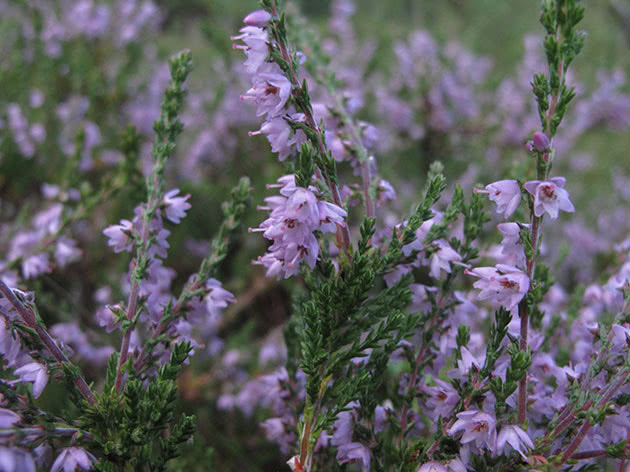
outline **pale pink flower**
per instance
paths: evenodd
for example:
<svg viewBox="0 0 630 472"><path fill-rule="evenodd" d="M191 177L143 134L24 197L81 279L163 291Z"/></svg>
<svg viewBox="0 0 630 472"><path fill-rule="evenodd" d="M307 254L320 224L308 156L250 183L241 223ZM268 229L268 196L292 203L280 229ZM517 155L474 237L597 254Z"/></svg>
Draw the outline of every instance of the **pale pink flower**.
<svg viewBox="0 0 630 472"><path fill-rule="evenodd" d="M265 135L270 144L273 153L277 153L280 161L284 161L289 156L294 154L297 147L306 141L306 137L303 131L300 130L293 132L286 118L278 116L269 119L262 124L260 130L249 132L250 136L261 134Z"/></svg>
<svg viewBox="0 0 630 472"><path fill-rule="evenodd" d="M525 262L525 254L523 245L520 236L521 227L527 227L530 225L521 225L517 223L510 222L497 225L498 230L502 233L504 238L501 244L501 253L512 261L517 265L524 266Z"/></svg>
<svg viewBox="0 0 630 472"><path fill-rule="evenodd" d="M370 468L370 449L361 443L354 442L352 443L347 443L337 448L337 459L339 464L354 463L361 463L361 472L369 472Z"/></svg>
<svg viewBox="0 0 630 472"><path fill-rule="evenodd" d="M417 472L448 472L447 468L439 462L435 461L431 461L420 466L417 470Z"/></svg>
<svg viewBox="0 0 630 472"><path fill-rule="evenodd" d="M261 206L260 209L270 211L269 218L262 222L259 227L254 229L250 228L250 232L263 232L264 237L273 241L266 254L253 262L267 267L267 276L274 276L287 278L298 273L301 262L305 262L312 269L315 265L319 252L319 243L313 232L318 231L325 233L336 231L337 225L345 225L344 219L347 215L345 210L331 203L319 200L315 193L316 187L303 188L295 186L295 179L293 174L279 178L278 183L267 187L279 187L282 195L266 199L267 206Z"/></svg>
<svg viewBox="0 0 630 472"><path fill-rule="evenodd" d="M521 200L521 191L519 183L515 180L501 180L487 185L484 190L475 189L474 192L479 193L487 193L490 200L495 202L497 206L497 213L504 214L505 218L509 218L513 214Z"/></svg>
<svg viewBox="0 0 630 472"><path fill-rule="evenodd" d="M0 428L10 428L12 427L21 420L20 416L8 409L0 408Z"/></svg>
<svg viewBox="0 0 630 472"><path fill-rule="evenodd" d="M264 10L257 10L247 15L242 22L248 26L262 28L268 24L272 17L270 13Z"/></svg>
<svg viewBox="0 0 630 472"><path fill-rule="evenodd" d="M268 113L270 117L276 116L282 112L291 94L291 82L287 79L278 65L274 64L265 64L259 68L254 78L254 82L252 86L240 99L254 101L257 105L257 115L260 116Z"/></svg>
<svg viewBox="0 0 630 472"><path fill-rule="evenodd" d="M36 362L32 362L15 370L15 375L19 377L22 382L33 382L33 395L36 399L40 396L48 381L48 374L45 366Z"/></svg>
<svg viewBox="0 0 630 472"><path fill-rule="evenodd" d="M486 448L491 451L495 450L496 440L496 420L493 415L479 410L467 410L456 415L458 419L448 431L448 435L454 435L460 432L464 432L459 441L463 444L474 442L477 447Z"/></svg>
<svg viewBox="0 0 630 472"><path fill-rule="evenodd" d="M104 235L108 237L108 245L112 247L116 253L124 251L130 252L133 246L133 225L131 221L125 220L121 220L121 225L114 225L110 226L103 231Z"/></svg>
<svg viewBox="0 0 630 472"><path fill-rule="evenodd" d="M186 217L186 211L191 208L191 204L186 201L190 198L190 194L182 197L176 197L179 193L179 189L173 189L165 194L163 197L163 203L165 206L166 218L175 224L179 224L182 218Z"/></svg>
<svg viewBox="0 0 630 472"><path fill-rule="evenodd" d="M78 447L69 447L63 449L51 467L51 472L75 472L78 470L90 470L92 467L93 456L83 449Z"/></svg>
<svg viewBox="0 0 630 472"><path fill-rule="evenodd" d="M50 272L52 268L50 264L50 260L48 254L40 253L28 257L23 260L22 265L22 271L26 279L34 278L44 273Z"/></svg>
<svg viewBox="0 0 630 472"><path fill-rule="evenodd" d="M54 256L57 263L60 267L65 267L69 263L74 261L80 258L81 254L81 250L76 247L76 243L74 240L68 239L62 237L58 240L55 248L55 252Z"/></svg>
<svg viewBox="0 0 630 472"><path fill-rule="evenodd" d="M451 413L459 401L459 397L456 390L448 383L436 378L433 379L437 386L433 387L424 386L420 389L429 396L426 402L429 415L436 420L440 417L446 417L451 414Z"/></svg>
<svg viewBox="0 0 630 472"><path fill-rule="evenodd" d="M546 211L552 219L556 219L560 210L568 212L574 212L575 208L569 199L569 193L563 188L567 180L562 177L555 177L548 181L530 181L525 184L525 188L534 198L534 215L540 218Z"/></svg>
<svg viewBox="0 0 630 472"><path fill-rule="evenodd" d="M533 449L534 445L528 434L517 425L504 425L499 433L497 440L496 449L499 453L503 452L505 448L508 444L526 460L527 457L523 449Z"/></svg>
<svg viewBox="0 0 630 472"><path fill-rule="evenodd" d="M503 264L499 264L495 267L479 267L465 272L469 274L481 278L472 285L482 291L478 294L478 299L483 300L488 299L511 310L524 298L529 289L529 277L523 272L515 267Z"/></svg>
<svg viewBox="0 0 630 472"><path fill-rule="evenodd" d="M439 279L440 275L440 270L444 270L447 274L451 272L450 263L456 261L461 261L461 257L450 245L446 240L442 239L433 242L433 245L436 250L431 256L430 265L431 267L430 274L434 279Z"/></svg>
<svg viewBox="0 0 630 472"><path fill-rule="evenodd" d="M241 34L230 38L233 40L242 40L246 45L232 45L236 49L242 49L248 57L244 64L248 74L255 74L260 67L264 64L269 52L269 48L267 42L268 37L265 29L253 26L246 26L240 30Z"/></svg>

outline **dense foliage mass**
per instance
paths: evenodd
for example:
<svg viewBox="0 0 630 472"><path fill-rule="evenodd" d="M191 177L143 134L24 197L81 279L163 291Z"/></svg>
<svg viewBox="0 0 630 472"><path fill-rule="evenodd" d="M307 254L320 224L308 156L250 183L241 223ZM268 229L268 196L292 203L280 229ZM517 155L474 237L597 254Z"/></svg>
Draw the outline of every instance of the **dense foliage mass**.
<svg viewBox="0 0 630 472"><path fill-rule="evenodd" d="M622 68L598 69L591 80L580 81L578 71L587 37L581 28L586 10L579 0L543 0L539 15L541 34L524 37L524 57L513 70L420 28L396 37L354 34L368 16L350 0L332 0L328 24L310 27L294 3L262 0L230 37L216 1L166 2L115 0L0 1L1 54L0 71L0 313L0 471L291 470L295 472L344 470L417 472L630 470L630 225L628 173L624 135L630 128L630 92ZM156 43L183 24L200 26L202 37L183 35L212 57L193 57L188 49L165 58ZM625 28L630 22L630 12L611 0L608 13ZM202 11L215 20L190 21Z"/></svg>

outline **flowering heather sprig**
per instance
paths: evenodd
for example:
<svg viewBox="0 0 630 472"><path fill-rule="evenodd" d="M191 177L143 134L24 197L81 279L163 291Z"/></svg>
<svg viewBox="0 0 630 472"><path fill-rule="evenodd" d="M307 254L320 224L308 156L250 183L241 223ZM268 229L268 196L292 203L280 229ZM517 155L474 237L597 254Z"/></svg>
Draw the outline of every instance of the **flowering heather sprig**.
<svg viewBox="0 0 630 472"><path fill-rule="evenodd" d="M502 253L514 253L517 235L524 248L525 256L525 272L500 264L495 268L475 268L468 273L482 278L473 285L481 290L479 298L492 298L510 310L519 304L520 325L520 350L525 353L528 349L529 314L538 312L536 306L544 294L545 284L536 279L535 265L541 237L542 216L546 211L553 220L557 218L559 210L571 212L575 210L564 187L565 179L561 177L548 178L554 155L553 138L570 102L575 95L573 89L566 86L566 73L569 65L582 48L585 35L575 29L583 17L585 9L575 0L544 1L541 22L547 31L545 45L550 75L536 74L532 83L543 131L535 133L527 149L534 154L537 179L523 184L530 196L531 221L528 232L517 231L513 225L503 228L511 236L504 238ZM505 212L507 217L514 213L520 201L521 195L520 184L514 180L504 180L487 186L486 191L497 204L497 212ZM518 424L524 424L527 417L527 376L523 376L520 384L518 404Z"/></svg>
<svg viewBox="0 0 630 472"><path fill-rule="evenodd" d="M247 71L252 75L252 81L254 85L247 94L258 104L258 114L267 114L267 122L261 128L260 132L268 133L268 138L281 158L291 154L307 139L311 142L314 150L311 159L317 170L316 176L327 185L333 203L339 208L343 207L337 181L335 161L327 148L325 134L316 121L307 84L298 74L298 69L301 55L292 49L288 41L284 17L280 17L275 3L268 3L265 9L272 17L263 28L247 26L241 30L242 34L232 39L244 41L245 46L234 46L245 51L248 57L246 64ZM350 235L347 225L337 225L337 231L344 251L348 252L350 244ZM295 106L296 113L287 107L289 103ZM269 56L270 62L266 61Z"/></svg>
<svg viewBox="0 0 630 472"><path fill-rule="evenodd" d="M526 186L527 191L535 197L531 219L529 243L531 247L527 254L526 272L529 279L535 276L535 265L541 233L539 228L542 223L543 208L554 220L557 216L558 210L575 211L565 190L563 178L547 183L554 155L553 146L553 139L571 101L575 95L573 88L567 87L566 74L570 64L584 46L585 34L576 28L584 16L584 7L579 4L579 0L556 0L543 3L541 21L547 33L545 40L545 48L549 70L547 78L544 74L536 74L532 82L533 93L536 97L543 135L534 135L534 149L537 180L546 182L538 184L534 192L533 182ZM526 352L528 344L528 335L529 313L536 308L523 301L519 306L519 313L521 320L521 329L520 350ZM519 387L518 414L517 423L522 424L526 421L527 411L527 376L524 376Z"/></svg>
<svg viewBox="0 0 630 472"><path fill-rule="evenodd" d="M300 269L300 262L305 261L308 266L313 269L318 258L319 250L319 244L315 235L315 230L324 233L336 232L337 226L345 226L346 211L331 203L319 199L316 195L317 189L313 187L306 188L295 185L295 175L287 175L278 179L281 196L271 197L264 199L268 206L258 208L270 211L270 217L262 223L258 229L250 229L250 231L262 231L265 238L275 241L269 248L269 252L255 262L264 265L267 269L267 276L275 276L287 278L298 273Z"/></svg>
<svg viewBox="0 0 630 472"><path fill-rule="evenodd" d="M593 469L628 465L630 420L630 241L625 241L597 261L610 278L584 286L573 283L588 279L586 271L553 270L566 254L556 250L560 211L574 212L563 178L550 175L553 163L588 129L615 120L619 130L630 124L623 76L606 76L600 88L579 107L580 115L558 128L572 94L567 67L582 44L575 27L582 14L578 0L544 0L542 21L549 34L545 43L550 72L533 80L538 114L523 93L537 63L535 37L526 38L526 55L514 79L508 77L496 92L478 90L490 66L451 41L442 46L424 31L394 46L394 68L389 76L381 74L387 48L355 40L352 26L353 0L332 0L331 38L319 39L298 18L284 14L279 1L262 0L260 9L246 16L236 47L245 53L246 81L220 61L213 63L214 80L182 105L188 61L180 55L162 109L160 103L170 70L159 67L150 47L128 40L159 17L148 1L108 3L97 0L66 1L55 11L44 2L34 4L41 26L26 18L5 36L20 69L0 76L0 85L33 73L33 84L54 84L43 92L25 86L7 105L0 150L7 168L34 151L30 165L43 175L62 162L41 191L47 202L39 209L39 194L27 200L21 212L13 195L35 171L5 179L9 222L0 231L6 255L0 263L0 355L4 370L0 386L0 470L163 470L193 435L195 418L177 415L180 388L185 411L202 398L213 435L234 408L243 414L227 419L239 434L230 440L230 454L259 465L274 453L261 436L278 445L290 469L301 472L334 469L439 472ZM165 176L203 179L202 157L211 153L227 160L249 128L266 136L286 175L270 186L279 193L264 200L268 218L255 230L272 243L256 263L264 265L269 279L254 271L251 287L243 287L250 245L242 244L246 257L227 258L229 245L245 214L251 184L243 178L222 207L224 219L211 243L193 240L184 255L203 258L197 272L188 277L170 267L189 267L190 259L170 247L170 231L184 220L196 199L174 187L191 188L181 181L167 187ZM467 174L448 192L441 163L414 162L428 174L410 177L426 181L420 200L407 219L381 204L395 195L394 186L379 177L373 152L386 152L391 169L411 151L421 158L452 154L463 162L481 143L488 144L486 167L467 162ZM91 368L87 380L69 358L96 366L112 349L98 346L74 309L96 302L97 324L122 336L121 352L110 355L103 379ZM219 440L214 460L203 446L187 449L174 468L230 467ZM91 270L100 251L91 252L94 235L130 263L127 274ZM603 252L622 229L594 241L577 221L563 231L578 240L569 256L580 262L589 243ZM110 202L115 224L95 233L88 223L105 219L95 206L121 187L128 198ZM112 122L126 117L147 137L158 112L154 150L131 128L121 136ZM193 151L171 162L182 121L192 133ZM524 158L502 177L487 174L510 148ZM63 279L53 270L77 259L87 280ZM485 233L484 199L498 215L498 232ZM268 299L273 296L274 320L249 319ZM408 177L395 182L400 196L419 193ZM193 351L207 355L205 366L182 369ZM51 396L50 383L65 378L69 395ZM21 5L0 0L1 23ZM479 175L499 180L465 195ZM234 278L225 286L217 279L225 262ZM148 81L129 76L138 65L153 75ZM132 200L143 201L132 214L117 215ZM52 401L65 418L37 408ZM44 114L56 100L63 100L51 121ZM13 287L32 282L38 297ZM379 129L358 119L361 115L380 121ZM128 47L109 56L109 43ZM58 15L76 7L75 21ZM624 191L623 174L617 173L616 190ZM541 230L544 219L550 220L542 247ZM574 171L585 162L577 155L570 166ZM121 140L120 153L103 148ZM118 287L104 286L102 277L120 282ZM272 332L260 342L254 337L273 326ZM41 318L58 321L48 332ZM231 287L244 289L237 304ZM45 143L51 159L39 158ZM130 21L128 32L115 27ZM211 186L207 198L221 191ZM121 19L110 16L118 6Z"/></svg>
<svg viewBox="0 0 630 472"><path fill-rule="evenodd" d="M156 140L152 152L154 160L153 171L146 181L147 193L147 202L141 206L134 237L136 249L136 255L130 269L130 281L131 285L129 298L126 308L126 316L128 323L123 331L123 337L118 364L115 386L117 393L121 391L123 384L123 369L129 356L131 333L138 313L139 293L141 284L147 275L147 270L155 253L156 241L158 254L161 238L161 218L157 213L164 197L163 189L164 183L164 170L167 159L174 152L176 139L183 129L183 124L177 118L178 114L182 107L185 92L183 88L183 84L192 68L190 52L184 52L171 59L171 82L165 93L160 119L155 122ZM166 244L164 240L162 247Z"/></svg>
<svg viewBox="0 0 630 472"><path fill-rule="evenodd" d="M180 340L173 335L183 327L176 322L185 320L187 316L200 325L203 336L202 341L211 342L216 334L211 327L217 323L223 309L235 301L234 296L222 287L221 282L215 279L220 263L227 257L229 244L234 234L238 230L249 199L250 189L249 179L243 177L237 186L232 190L231 199L223 204L224 219L212 241L210 254L201 263L198 272L190 277L176 300L160 306L160 311L151 328L142 348L133 363L135 371L142 373L154 368L159 357L164 355L157 347L161 345L168 348ZM207 320L207 313L211 319Z"/></svg>

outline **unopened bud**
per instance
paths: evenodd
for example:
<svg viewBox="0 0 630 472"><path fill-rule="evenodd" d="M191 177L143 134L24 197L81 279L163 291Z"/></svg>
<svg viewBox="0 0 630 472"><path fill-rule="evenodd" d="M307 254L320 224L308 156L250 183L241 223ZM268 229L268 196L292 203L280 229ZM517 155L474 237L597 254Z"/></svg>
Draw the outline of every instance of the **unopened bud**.
<svg viewBox="0 0 630 472"><path fill-rule="evenodd" d="M272 17L270 13L264 10L258 10L249 14L244 18L243 22L247 25L261 28L266 26L268 24Z"/></svg>
<svg viewBox="0 0 630 472"><path fill-rule="evenodd" d="M548 150L550 143L548 138L545 133L540 132L536 132L533 136L533 141L532 139L534 149L538 152L544 152Z"/></svg>

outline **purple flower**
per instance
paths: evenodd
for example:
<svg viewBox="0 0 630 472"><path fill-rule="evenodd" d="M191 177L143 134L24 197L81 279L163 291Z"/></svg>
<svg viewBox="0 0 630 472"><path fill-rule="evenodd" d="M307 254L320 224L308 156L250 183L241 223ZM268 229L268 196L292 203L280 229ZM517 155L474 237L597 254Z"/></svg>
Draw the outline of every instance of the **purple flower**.
<svg viewBox="0 0 630 472"><path fill-rule="evenodd" d="M0 470L4 472L36 472L35 464L31 455L24 450L14 447L0 447Z"/></svg>
<svg viewBox="0 0 630 472"><path fill-rule="evenodd" d="M33 108L38 108L44 103L45 99L45 97L43 93L38 89L31 89L29 97L29 105Z"/></svg>
<svg viewBox="0 0 630 472"><path fill-rule="evenodd" d="M245 17L243 21L244 25L262 28L266 26L272 18L271 14L264 10L256 10Z"/></svg>
<svg viewBox="0 0 630 472"><path fill-rule="evenodd" d="M163 203L165 206L166 218L175 224L179 224L182 218L186 217L186 211L191 208L191 204L186 201L190 198L190 194L183 197L176 197L179 193L179 189L173 189L165 194L163 198Z"/></svg>
<svg viewBox="0 0 630 472"><path fill-rule="evenodd" d="M422 391L427 394L429 398L427 399L426 404L428 408L428 413L432 418L436 419L440 417L446 417L450 415L459 400L459 397L456 390L448 383L435 378L436 387L423 386Z"/></svg>
<svg viewBox="0 0 630 472"><path fill-rule="evenodd" d="M245 68L247 73L251 74L255 74L260 67L264 64L269 52L269 48L267 42L267 32L263 29L253 26L246 26L240 30L241 34L230 38L234 41L239 40L243 41L246 45L233 45L233 49L240 49L244 51L248 58L245 62Z"/></svg>
<svg viewBox="0 0 630 472"><path fill-rule="evenodd" d="M495 267L483 267L475 268L470 271L466 271L467 274L481 278L472 285L482 291L478 296L479 300L489 299L511 310L521 301L529 289L529 279L527 275L515 267L503 264L499 264Z"/></svg>
<svg viewBox="0 0 630 472"><path fill-rule="evenodd" d="M257 105L257 117L268 113L270 117L276 116L282 112L291 94L291 82L287 79L277 64L266 64L259 68L254 78L254 82L252 86L241 98L244 100L253 100Z"/></svg>
<svg viewBox="0 0 630 472"><path fill-rule="evenodd" d="M21 420L20 416L8 409L0 408L0 428L10 428Z"/></svg>
<svg viewBox="0 0 630 472"><path fill-rule="evenodd" d="M36 399L40 396L48 381L48 375L45 366L36 362L32 362L15 370L15 374L24 382L33 382L33 395Z"/></svg>
<svg viewBox="0 0 630 472"><path fill-rule="evenodd" d="M229 303L233 303L236 301L234 295L230 292L222 288L221 282L213 278L207 281L206 287L209 291L205 299L206 301L206 305L211 316L217 318L219 317L223 309L227 307Z"/></svg>
<svg viewBox="0 0 630 472"><path fill-rule="evenodd" d="M54 462L51 468L51 472L75 472L78 470L87 470L91 469L94 458L87 452L83 449L78 447L69 447L62 450L62 451Z"/></svg>
<svg viewBox="0 0 630 472"><path fill-rule="evenodd" d="M5 321L4 317L0 317L0 357L10 366L14 366L19 357L22 355L21 345L19 340L7 326L7 322ZM3 306L3 310L6 314L7 310ZM0 301L7 300L3 298Z"/></svg>
<svg viewBox="0 0 630 472"><path fill-rule="evenodd" d="M264 122L259 131L252 131L248 133L251 136L262 134L266 136L271 146L272 152L277 153L280 161L284 161L289 156L293 154L298 146L306 141L306 136L302 130L298 130L294 133L285 117L273 117Z"/></svg>
<svg viewBox="0 0 630 472"><path fill-rule="evenodd" d="M463 432L460 442L463 444L474 442L476 446L482 448L484 447L491 451L495 450L496 436L496 421L493 415L477 410L467 410L456 415L458 419L448 431L448 435L455 435L456 433Z"/></svg>
<svg viewBox="0 0 630 472"><path fill-rule="evenodd" d="M362 472L370 472L370 449L361 443L354 442L345 444L339 447L337 451L337 459L339 464L354 463L358 462L361 463L361 468Z"/></svg>
<svg viewBox="0 0 630 472"><path fill-rule="evenodd" d="M26 279L34 278L44 273L50 272L52 268L50 264L50 260L48 254L41 253L30 256L24 259L22 263L22 271Z"/></svg>
<svg viewBox="0 0 630 472"><path fill-rule="evenodd" d="M345 217L347 216L347 212L338 206L329 202L318 200L319 224L319 230L325 233L331 233L336 231L336 225L345 225Z"/></svg>
<svg viewBox="0 0 630 472"><path fill-rule="evenodd" d="M550 143L549 139L545 133L539 132L535 132L532 140L533 148L538 152L544 152L548 150Z"/></svg>
<svg viewBox="0 0 630 472"><path fill-rule="evenodd" d="M521 190L517 180L501 180L487 185L484 190L475 189L474 192L479 193L487 193L491 201L494 201L497 205L497 213L503 213L505 218L509 218L517 208L521 198Z"/></svg>
<svg viewBox="0 0 630 472"><path fill-rule="evenodd" d="M467 470L465 466L460 459L457 458L449 460L444 464L434 461L429 462L422 465L418 468L417 472L466 472Z"/></svg>
<svg viewBox="0 0 630 472"><path fill-rule="evenodd" d="M127 220L121 220L121 225L114 225L110 226L103 231L104 235L109 238L108 245L112 247L116 253L124 251L130 252L133 246L133 223Z"/></svg>
<svg viewBox="0 0 630 472"><path fill-rule="evenodd" d="M447 468L439 462L435 461L431 461L420 466L417 470L417 472L448 472Z"/></svg>
<svg viewBox="0 0 630 472"><path fill-rule="evenodd" d="M261 423L261 426L265 433L265 437L270 441L274 442L279 445L283 454L287 454L295 440L294 434L290 432L287 432L287 428L285 422L282 418L269 418Z"/></svg>
<svg viewBox="0 0 630 472"><path fill-rule="evenodd" d="M334 432L331 439L331 444L335 446L341 446L352 442L353 431L354 423L356 419L356 413L352 410L348 411L344 411L339 414L333 426ZM354 405L348 405L349 407Z"/></svg>
<svg viewBox="0 0 630 472"><path fill-rule="evenodd" d="M555 177L548 181L530 181L525 184L525 188L534 198L534 215L540 218L546 211L552 219L557 219L559 210L569 212L574 212L575 208L570 201L568 192L563 188L567 180L562 177Z"/></svg>
<svg viewBox="0 0 630 472"><path fill-rule="evenodd" d="M485 361L485 357L479 358L472 354L468 348L462 346L460 350L461 358L457 360L457 369L453 369L448 371L448 375L453 378L458 379L462 379L467 378L470 371L473 367L477 370L481 369L481 367Z"/></svg>
<svg viewBox="0 0 630 472"><path fill-rule="evenodd" d="M254 229L250 228L250 232L263 232L264 237L273 241L266 254L253 262L267 267L267 276L274 276L287 278L298 273L301 262L305 262L312 269L315 265L319 252L319 244L314 234L315 230L325 233L336 231L337 225L345 225L344 219L348 215L343 209L331 203L319 200L314 192L315 187L304 188L295 186L295 180L293 174L278 179L279 184L272 187L281 187L280 192L283 196L269 198L264 201L269 204L258 209L271 211L269 218L262 222L259 228Z"/></svg>
<svg viewBox="0 0 630 472"><path fill-rule="evenodd" d="M497 227L499 231L503 234L504 238L501 244L501 253L513 261L515 265L525 266L525 254L523 245L520 238L520 233L521 227L526 227L530 226L511 222L499 224Z"/></svg>
<svg viewBox="0 0 630 472"><path fill-rule="evenodd" d="M533 449L534 445L528 434L521 429L518 425L504 425L498 435L496 447L497 452L503 452L507 444L508 444L526 460L527 457L523 450L526 448Z"/></svg>
<svg viewBox="0 0 630 472"><path fill-rule="evenodd" d="M81 250L77 248L74 240L68 239L62 237L58 240L55 248L55 252L54 256L57 263L61 268L67 265L67 264L76 260L81 257Z"/></svg>
<svg viewBox="0 0 630 472"><path fill-rule="evenodd" d="M438 280L440 276L440 270L443 270L449 274L451 271L449 263L455 261L461 261L461 256L456 251L452 249L448 242L443 239L441 239L434 242L433 245L436 250L431 257L431 266L430 275Z"/></svg>

